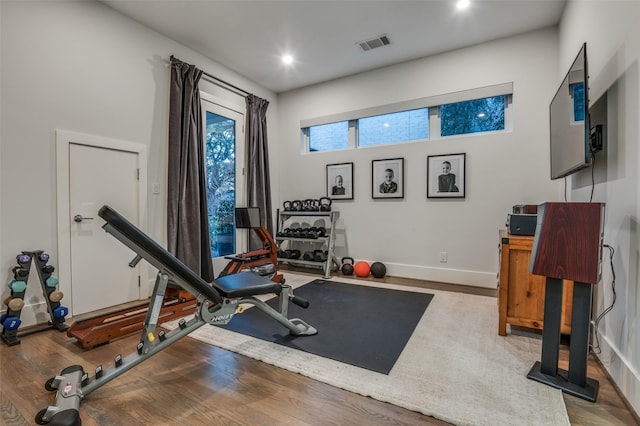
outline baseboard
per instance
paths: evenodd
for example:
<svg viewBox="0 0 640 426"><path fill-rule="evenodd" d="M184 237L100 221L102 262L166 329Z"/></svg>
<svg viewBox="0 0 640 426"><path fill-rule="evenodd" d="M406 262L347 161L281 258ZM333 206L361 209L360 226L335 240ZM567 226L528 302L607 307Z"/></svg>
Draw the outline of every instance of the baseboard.
<svg viewBox="0 0 640 426"><path fill-rule="evenodd" d="M393 263L386 263L387 274L393 276L422 280L454 284L458 284L475 287L491 288L493 289L497 288L497 277L496 273L431 267Z"/></svg>
<svg viewBox="0 0 640 426"><path fill-rule="evenodd" d="M416 265L412 265L393 263L385 263L387 276L392 276L396 278L433 282L495 290L498 286L498 282L496 273L428 267ZM313 268L313 269L285 264L281 266L281 269L298 271L299 270L316 270L321 273L319 269ZM366 261L370 264L375 261ZM336 274L340 275L339 270Z"/></svg>
<svg viewBox="0 0 640 426"><path fill-rule="evenodd" d="M599 362L614 385L614 386L640 425L640 375L633 367L626 358L620 355L618 350L611 343L606 337L600 334L598 335L601 353L596 355Z"/></svg>

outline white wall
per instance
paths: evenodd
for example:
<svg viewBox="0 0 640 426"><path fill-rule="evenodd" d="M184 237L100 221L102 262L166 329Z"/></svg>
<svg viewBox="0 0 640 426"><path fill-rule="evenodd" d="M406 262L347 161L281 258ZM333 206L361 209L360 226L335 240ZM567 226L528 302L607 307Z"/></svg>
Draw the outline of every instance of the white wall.
<svg viewBox="0 0 640 426"><path fill-rule="evenodd" d="M148 183L160 182L161 194L155 195L148 189L147 225L149 234L159 241L166 241L166 153L169 73L168 60L172 54L178 58L270 101L268 116L271 143L277 140L277 100L274 94L254 84L224 67L96 2L43 2L1 1L1 106L0 191L2 204L0 210L0 264L3 280L11 279L10 270L15 264L15 255L21 251L41 249L51 254L50 264L57 266L55 128L144 144L148 146ZM22 314L23 326L48 320L37 280L29 284L26 306ZM244 106L243 99L224 90L215 90L211 85L203 84L219 98ZM0 289L0 300L10 294L5 284Z"/></svg>
<svg viewBox="0 0 640 426"><path fill-rule="evenodd" d="M504 227L507 215L515 204L536 204L546 201L557 201L561 193L559 183L549 180L549 134L548 105L557 88L557 29L547 29L380 69L279 95L281 141L279 154L284 166L280 171L280 201L325 196L325 165L333 163L354 162L354 200L333 202L341 214L340 225L346 237L338 241L338 255L386 263L389 274L394 275L496 288L498 264L498 230ZM477 135L424 142L321 153L300 154L300 120L397 102L449 93L513 81L514 131L497 134ZM426 199L426 163L428 155L466 152L467 178L465 199ZM373 200L371 196L371 160L397 157L405 158L405 197L401 200ZM448 251L448 263L439 263L440 251Z"/></svg>
<svg viewBox="0 0 640 426"><path fill-rule="evenodd" d="M640 267L639 243L640 183L638 168L640 153L638 147L640 136L640 72L639 68L640 50L640 1L570 1L567 6L560 27L558 75L565 73L582 43L586 41L589 65L591 105L606 92L608 107L607 134L608 138L604 152L596 154L596 183L593 200L606 203L605 242L615 249L613 265L616 279L615 284L617 299L613 309L600 323L599 336L602 352L599 356L605 367L636 412L640 412L640 294L638 287ZM604 250L607 260L604 265L602 282L596 287L595 303L598 315L612 303L612 271L608 261L608 251ZM571 179L571 201L587 201L591 190L589 171L584 171Z"/></svg>

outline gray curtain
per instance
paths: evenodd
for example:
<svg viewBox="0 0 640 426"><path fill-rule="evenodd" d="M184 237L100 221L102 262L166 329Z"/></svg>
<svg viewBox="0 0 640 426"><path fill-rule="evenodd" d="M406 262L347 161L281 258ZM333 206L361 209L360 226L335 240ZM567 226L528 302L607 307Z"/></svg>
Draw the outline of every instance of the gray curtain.
<svg viewBox="0 0 640 426"><path fill-rule="evenodd" d="M194 66L171 57L171 66L168 155L168 211L167 216L168 250L208 282L212 282L214 278L210 246L206 189L203 132L201 106L198 84L203 72Z"/></svg>
<svg viewBox="0 0 640 426"><path fill-rule="evenodd" d="M267 100L249 94L246 98L247 110L247 129L246 134L248 155L247 192L249 207L260 207L261 215L261 221L273 236L273 222L271 206L270 178L268 153L266 112L269 104ZM249 238L249 248L253 250L261 248L261 242L252 232Z"/></svg>

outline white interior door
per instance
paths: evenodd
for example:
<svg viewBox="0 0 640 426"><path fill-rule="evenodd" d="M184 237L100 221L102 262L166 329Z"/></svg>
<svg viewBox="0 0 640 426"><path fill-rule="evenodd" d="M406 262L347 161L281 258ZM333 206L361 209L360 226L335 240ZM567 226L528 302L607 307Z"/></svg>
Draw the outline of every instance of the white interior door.
<svg viewBox="0 0 640 426"><path fill-rule="evenodd" d="M136 254L101 228L105 221L97 215L99 209L106 204L112 207L134 224L138 224L139 210L138 193L139 153L97 146L69 143L69 219L70 242L72 316L140 299L140 278L139 267L132 268L127 265Z"/></svg>

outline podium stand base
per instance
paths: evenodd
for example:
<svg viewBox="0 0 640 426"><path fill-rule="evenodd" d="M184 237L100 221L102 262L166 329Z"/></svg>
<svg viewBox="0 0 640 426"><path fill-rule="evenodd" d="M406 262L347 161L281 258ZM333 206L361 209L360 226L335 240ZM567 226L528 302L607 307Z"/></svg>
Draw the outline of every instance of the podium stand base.
<svg viewBox="0 0 640 426"><path fill-rule="evenodd" d="M541 362L537 360L527 375L527 378L537 381L562 390L564 392L569 394L586 400L590 402L596 402L599 386L599 382L594 379L586 378L586 383L583 387L568 381L568 371L558 368L556 376L551 376L541 372Z"/></svg>

